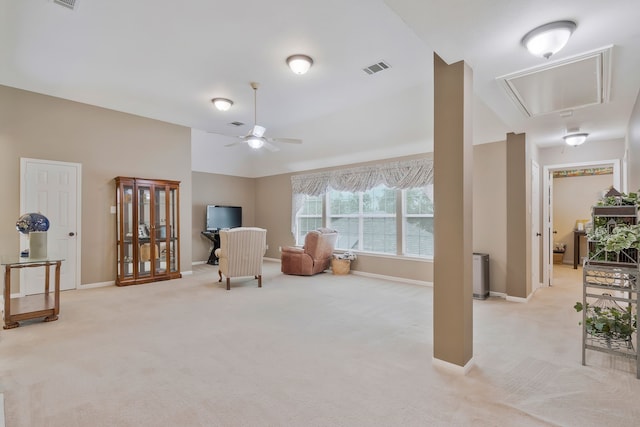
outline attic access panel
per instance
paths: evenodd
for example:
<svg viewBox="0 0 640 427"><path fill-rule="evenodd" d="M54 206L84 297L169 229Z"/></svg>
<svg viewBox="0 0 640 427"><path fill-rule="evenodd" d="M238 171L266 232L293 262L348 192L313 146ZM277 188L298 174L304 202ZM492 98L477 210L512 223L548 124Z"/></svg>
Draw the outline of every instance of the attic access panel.
<svg viewBox="0 0 640 427"><path fill-rule="evenodd" d="M605 49L542 67L508 75L499 78L507 92L523 113L529 117L534 117L547 114L581 108L604 103L609 101L610 83L610 58L611 47Z"/></svg>

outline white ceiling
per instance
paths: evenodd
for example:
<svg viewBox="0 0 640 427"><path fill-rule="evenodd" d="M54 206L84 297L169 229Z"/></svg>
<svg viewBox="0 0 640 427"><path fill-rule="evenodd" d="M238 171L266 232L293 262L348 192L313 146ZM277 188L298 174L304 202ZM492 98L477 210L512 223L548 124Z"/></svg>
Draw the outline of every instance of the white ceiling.
<svg viewBox="0 0 640 427"><path fill-rule="evenodd" d="M74 11L47 0L0 1L0 84L24 89L187 126L193 129L193 170L254 177L432 151L433 116L432 61L434 49L446 62L465 60L474 71L474 144L503 140L506 132L526 132L529 140L540 146L557 145L569 127L590 133L590 142L625 138L630 113L640 87L640 1L548 0L326 0L308 3L294 0L187 0L180 2L149 0L77 0ZM613 44L610 102L574 110L569 118L556 113L527 118L508 95L496 78L574 57ZM573 19L579 24L567 47L549 60L533 57L519 44L524 33L546 22ZM245 134L253 123L253 92L248 83L259 81L257 121L268 129L265 136L303 138L303 145L280 144L281 152L253 151L246 146L223 147L235 140L210 133ZM285 65L286 57L297 52L312 56L315 63L307 75L293 75ZM209 100L214 97L232 98L234 106L225 113L215 110ZM392 65L390 69L370 76L361 69L382 60ZM227 124L236 120L247 124L237 129Z"/></svg>

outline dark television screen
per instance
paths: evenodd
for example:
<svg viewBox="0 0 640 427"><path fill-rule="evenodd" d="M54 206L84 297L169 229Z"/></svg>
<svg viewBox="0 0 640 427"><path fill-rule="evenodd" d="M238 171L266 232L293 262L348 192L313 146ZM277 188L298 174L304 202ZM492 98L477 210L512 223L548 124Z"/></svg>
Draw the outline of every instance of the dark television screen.
<svg viewBox="0 0 640 427"><path fill-rule="evenodd" d="M222 229L233 228L242 226L242 208L238 206L230 206L208 205L206 213L206 230L210 231Z"/></svg>

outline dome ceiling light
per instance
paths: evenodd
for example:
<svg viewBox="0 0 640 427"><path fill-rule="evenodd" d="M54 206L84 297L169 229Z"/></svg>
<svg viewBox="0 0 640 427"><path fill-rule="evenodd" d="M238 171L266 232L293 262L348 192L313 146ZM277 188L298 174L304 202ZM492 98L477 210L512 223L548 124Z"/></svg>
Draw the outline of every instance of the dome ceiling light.
<svg viewBox="0 0 640 427"><path fill-rule="evenodd" d="M233 104L233 101L230 100L225 98L213 98L211 101L217 109L221 111L228 111Z"/></svg>
<svg viewBox="0 0 640 427"><path fill-rule="evenodd" d="M312 58L306 55L296 54L297 55L292 55L287 58L286 62L292 71L296 74L302 75L306 73L310 68L313 64Z"/></svg>
<svg viewBox="0 0 640 427"><path fill-rule="evenodd" d="M573 146L577 146L583 144L586 140L589 135L588 133L572 133L564 136L563 138L568 145Z"/></svg>
<svg viewBox="0 0 640 427"><path fill-rule="evenodd" d="M537 27L526 34L522 39L522 43L529 51L532 55L543 57L547 59L562 49L567 43L571 35L577 26L575 22L567 20L553 22Z"/></svg>

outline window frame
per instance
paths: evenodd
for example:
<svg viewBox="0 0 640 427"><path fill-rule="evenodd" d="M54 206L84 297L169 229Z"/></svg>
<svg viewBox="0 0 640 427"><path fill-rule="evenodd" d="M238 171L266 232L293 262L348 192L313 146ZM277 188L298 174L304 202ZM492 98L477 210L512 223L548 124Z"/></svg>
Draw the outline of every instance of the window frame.
<svg viewBox="0 0 640 427"><path fill-rule="evenodd" d="M360 253L387 256L428 259L433 259L433 255L434 249L432 244L430 254L408 253L407 246L408 239L406 234L407 230L407 218L434 218L434 213L426 213L408 214L406 207L407 202L406 195L411 189L395 189L396 198L395 205L395 214L385 213L364 213L364 196L366 192L357 192L358 198L358 213L353 213L337 215L333 215L333 217L348 218L358 218L358 248L353 249L336 247L337 250L352 250ZM394 218L396 231L395 236L396 240L395 249L395 253L389 252L367 250L363 249L365 230L364 223L366 219L374 218ZM311 196L305 195L304 198L314 197L318 197L322 204L321 215L313 214L296 214L296 231L300 229L300 219L305 218L319 218L322 226L331 228L332 221L331 220L332 216L330 212L331 205L330 194L331 191L338 191L346 193L355 194L353 192L334 190L330 190L320 196ZM300 246L304 243L299 240L304 238L299 230L296 237L296 244ZM432 190L430 198L432 200L433 210L435 210L435 204L432 198ZM413 187L415 188L424 188L425 187Z"/></svg>

